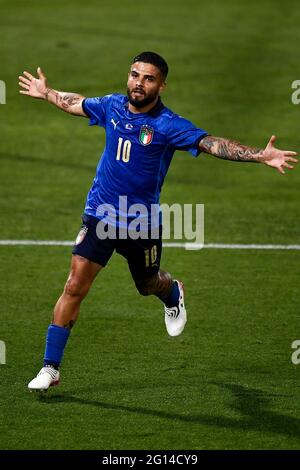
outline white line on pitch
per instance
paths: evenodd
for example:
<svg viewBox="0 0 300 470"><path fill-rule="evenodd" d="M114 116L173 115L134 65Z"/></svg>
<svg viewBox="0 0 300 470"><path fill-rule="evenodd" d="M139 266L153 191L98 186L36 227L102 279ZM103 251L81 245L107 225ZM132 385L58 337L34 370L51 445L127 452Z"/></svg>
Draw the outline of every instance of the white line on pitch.
<svg viewBox="0 0 300 470"><path fill-rule="evenodd" d="M74 241L69 241L49 240L0 240L0 245L8 246L9 245L15 245L13 246L20 245L26 245L35 246L39 245L50 246L70 246L74 245Z"/></svg>
<svg viewBox="0 0 300 470"><path fill-rule="evenodd" d="M175 247L189 249L202 249L200 248L209 249L240 249L269 250L300 250L300 245L267 244L215 244L211 243L207 244L187 243L164 243L163 246L168 247L174 248Z"/></svg>
<svg viewBox="0 0 300 470"><path fill-rule="evenodd" d="M195 249L195 250L203 248L206 249L237 249L270 250L300 250L300 245L269 244L217 244L211 243L207 244L191 243L181 243L171 242L169 243L163 243L163 246L167 248L174 248ZM5 246L13 245L14 246L73 246L74 242L72 241L48 240L0 240L0 245Z"/></svg>

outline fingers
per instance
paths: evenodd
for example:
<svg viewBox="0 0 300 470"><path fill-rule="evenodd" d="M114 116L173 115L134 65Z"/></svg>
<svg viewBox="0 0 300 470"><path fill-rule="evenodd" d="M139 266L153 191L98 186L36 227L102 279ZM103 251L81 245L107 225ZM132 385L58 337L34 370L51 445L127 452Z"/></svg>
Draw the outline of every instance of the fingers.
<svg viewBox="0 0 300 470"><path fill-rule="evenodd" d="M277 169L281 174L285 174L284 168L292 169L295 167L287 163L286 159L281 165L277 167ZM290 158L289 161L291 160ZM291 159L294 160L296 159Z"/></svg>
<svg viewBox="0 0 300 470"><path fill-rule="evenodd" d="M23 75L24 75L30 80L34 79L34 78L29 72L25 71L24 70Z"/></svg>
<svg viewBox="0 0 300 470"><path fill-rule="evenodd" d="M28 85L30 85L31 81L26 78L22 76L20 76L18 77L20 81Z"/></svg>
<svg viewBox="0 0 300 470"><path fill-rule="evenodd" d="M298 163L298 160L294 158L288 157L287 158L286 156L285 161L296 163Z"/></svg>
<svg viewBox="0 0 300 470"><path fill-rule="evenodd" d="M23 88L25 90L29 90L30 86L30 85L27 84L20 81L19 82L19 86Z"/></svg>
<svg viewBox="0 0 300 470"><path fill-rule="evenodd" d="M276 136L272 135L267 145L268 146L273 146L274 143L276 139Z"/></svg>
<svg viewBox="0 0 300 470"><path fill-rule="evenodd" d="M291 165L290 165L286 162L281 165L287 168L291 169L295 168Z"/></svg>
<svg viewBox="0 0 300 470"><path fill-rule="evenodd" d="M45 79L45 77L44 73L40 67L39 68L38 66L37 71L39 78L44 79Z"/></svg>
<svg viewBox="0 0 300 470"><path fill-rule="evenodd" d="M24 71L23 74L26 76L21 75L17 78L19 78L19 86L23 89L18 91L21 94L28 95L30 94L29 91L32 79L34 79L34 77L30 74L28 72Z"/></svg>
<svg viewBox="0 0 300 470"><path fill-rule="evenodd" d="M22 76L19 76L19 87L20 85L23 89L28 90L29 90L31 81L26 78Z"/></svg>
<svg viewBox="0 0 300 470"><path fill-rule="evenodd" d="M297 152L291 151L284 151L285 156L296 156L298 155Z"/></svg>

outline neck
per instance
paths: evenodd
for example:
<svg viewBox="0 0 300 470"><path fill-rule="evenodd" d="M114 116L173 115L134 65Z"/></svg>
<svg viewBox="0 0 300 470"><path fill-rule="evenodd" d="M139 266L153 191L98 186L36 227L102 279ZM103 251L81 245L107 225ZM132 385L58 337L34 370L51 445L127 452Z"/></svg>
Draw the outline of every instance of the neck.
<svg viewBox="0 0 300 470"><path fill-rule="evenodd" d="M147 105L141 108L136 107L129 102L128 107L129 110L133 113L144 113L148 112L153 108L154 108L158 101L159 97L158 95L155 100Z"/></svg>

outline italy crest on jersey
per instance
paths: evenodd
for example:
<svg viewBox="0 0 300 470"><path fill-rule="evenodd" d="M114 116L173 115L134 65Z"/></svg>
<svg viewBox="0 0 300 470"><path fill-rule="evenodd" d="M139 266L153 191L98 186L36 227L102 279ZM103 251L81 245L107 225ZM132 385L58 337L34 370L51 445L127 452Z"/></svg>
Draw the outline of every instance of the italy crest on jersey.
<svg viewBox="0 0 300 470"><path fill-rule="evenodd" d="M151 127L147 125L144 125L141 127L139 139L141 144L147 146L145 145L149 145L152 141L154 133L154 129Z"/></svg>

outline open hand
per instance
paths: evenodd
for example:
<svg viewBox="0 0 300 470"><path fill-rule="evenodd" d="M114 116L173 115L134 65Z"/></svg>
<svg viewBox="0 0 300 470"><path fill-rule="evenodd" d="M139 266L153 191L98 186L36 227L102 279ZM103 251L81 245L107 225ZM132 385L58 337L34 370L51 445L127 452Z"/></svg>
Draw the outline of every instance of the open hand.
<svg viewBox="0 0 300 470"><path fill-rule="evenodd" d="M38 78L36 78L28 72L26 71L23 72L23 75L19 76L19 86L23 89L19 90L20 94L28 95L34 98L45 99L45 94L47 90L47 80L45 76L40 67L38 67L37 70Z"/></svg>
<svg viewBox="0 0 300 470"><path fill-rule="evenodd" d="M293 166L288 163L296 163L299 161L293 157L297 156L297 152L277 149L273 145L277 137L272 136L263 152L262 156L261 161L267 165L272 167L278 170L281 174L285 174L284 168L293 169Z"/></svg>

